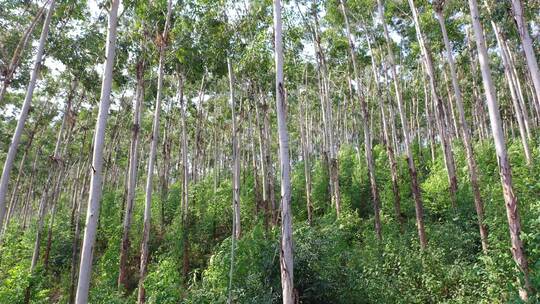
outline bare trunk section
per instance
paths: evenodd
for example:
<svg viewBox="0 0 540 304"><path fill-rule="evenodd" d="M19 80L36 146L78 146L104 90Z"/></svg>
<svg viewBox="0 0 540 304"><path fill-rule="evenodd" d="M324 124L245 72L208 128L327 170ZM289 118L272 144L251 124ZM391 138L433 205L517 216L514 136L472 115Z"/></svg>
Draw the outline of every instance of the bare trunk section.
<svg viewBox="0 0 540 304"><path fill-rule="evenodd" d="M521 234L521 224L518 209L518 202L513 190L512 179L512 174L506 148L506 144L502 128L500 115L496 97L496 93L491 76L491 71L489 65L489 58L483 32L476 0L468 0L469 4L471 16L479 58L483 81L484 89L486 96L493 137L494 139L504 197L511 240L511 250L515 261L522 272L523 276L522 289L519 294L524 301L528 300L528 295L533 292L529 276L528 264L520 234Z"/></svg>
<svg viewBox="0 0 540 304"><path fill-rule="evenodd" d="M79 277L75 302L78 304L84 304L88 303L88 295L90 283L93 254L93 248L95 243L102 190L103 152L106 125L110 103L110 98L112 83L112 75L115 58L118 8L121 0L112 0L109 14L107 39L105 55L106 60L104 69L100 100L99 111L95 129L93 154L92 159L92 173L90 185L84 236L81 254Z"/></svg>
<svg viewBox="0 0 540 304"><path fill-rule="evenodd" d="M540 101L540 73L536 56L533 48L532 41L527 26L524 16L523 4L521 0L512 0L512 8L517 27L522 45L525 55L528 67L535 91L536 99Z"/></svg>
<svg viewBox="0 0 540 304"><path fill-rule="evenodd" d="M140 131L142 102L144 98L144 61L140 58L137 63L136 71L137 83L133 114L133 122L131 130L131 138L129 154L129 162L127 174L128 178L123 221L123 231L120 249L119 268L118 287L128 290L128 264L130 243L129 236L132 221L137 175L139 141Z"/></svg>
<svg viewBox="0 0 540 304"><path fill-rule="evenodd" d="M171 15L172 13L172 0L168 1L166 20L163 32L160 34L161 40L159 47L159 56L158 77L157 92L152 130L152 134L150 146L150 152L148 160L147 178L146 182L145 197L145 203L143 225L143 233L141 242L140 265L140 273L138 291L138 304L145 303L145 294L144 281L146 277L149 255L149 250L148 245L150 237L151 221L151 210L153 183L153 176L159 138L160 115L161 109L162 97L165 59Z"/></svg>
<svg viewBox="0 0 540 304"><path fill-rule="evenodd" d="M459 122L466 153L470 181L473 194L480 234L483 252L486 254L488 249L488 235L487 228L483 221L484 217L484 207L482 198L480 192L477 167L471 140L470 129L466 119L465 114L462 95L458 80L452 53L452 48L447 33L442 8L436 12L437 16L442 32L446 51L446 58L450 68L452 84L454 92L456 104L459 116Z"/></svg>
<svg viewBox="0 0 540 304"><path fill-rule="evenodd" d="M420 245L423 250L427 247L427 238L425 233L423 204L421 198L416 168L410 144L409 131L404 109L400 86L394 61L394 57L390 42L391 42L386 23L384 19L384 12L382 2L382 0L377 0L379 15L381 16L387 48L391 74L393 79L394 86L400 117L402 124L403 138L404 146L406 151L412 190L415 203L416 221L419 237Z"/></svg>
<svg viewBox="0 0 540 304"><path fill-rule="evenodd" d="M438 123L439 135L445 158L445 162L448 176L452 207L456 210L457 204L457 181L455 163L451 146L449 140L449 136L448 127L445 122L444 113L444 106L437 90L435 75L435 71L430 52L429 46L424 39L415 5L413 0L408 0L412 13L417 36L426 70L427 77L429 81L431 92L431 97L437 108L437 114L439 118Z"/></svg>
<svg viewBox="0 0 540 304"><path fill-rule="evenodd" d="M30 108L37 79L41 67L43 54L49 30L50 23L54 12L55 4L55 0L52 0L44 22L34 63L22 108L7 154L0 181L0 227L3 227L3 222L6 209L5 202L8 190L9 179L17 151Z"/></svg>
<svg viewBox="0 0 540 304"><path fill-rule="evenodd" d="M369 112L367 104L361 90L361 82L357 66L355 52L354 37L351 31L347 11L345 4L345 0L340 0L340 5L345 22L346 30L348 38L349 52L351 59L356 85L357 97L359 101L362 118L364 135L364 142L365 154L370 182L374 213L375 230L377 238L380 240L382 239L382 232L380 216L380 201L378 189L375 176L375 167L372 152L372 145Z"/></svg>
<svg viewBox="0 0 540 304"><path fill-rule="evenodd" d="M276 103L279 139L279 152L281 179L281 235L280 258L280 266L282 289L282 296L283 304L291 304L295 303L295 297L293 273L293 251L292 228L292 218L290 202L291 198L290 164L289 159L289 139L287 127L284 80L283 71L283 64L284 60L283 56L282 37L281 0L274 0L274 30L275 36L274 47L276 74Z"/></svg>

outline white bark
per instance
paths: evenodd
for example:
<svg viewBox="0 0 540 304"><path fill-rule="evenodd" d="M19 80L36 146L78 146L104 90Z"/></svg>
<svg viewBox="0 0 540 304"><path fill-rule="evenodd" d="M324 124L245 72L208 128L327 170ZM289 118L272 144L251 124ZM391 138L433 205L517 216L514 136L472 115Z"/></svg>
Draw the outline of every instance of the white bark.
<svg viewBox="0 0 540 304"><path fill-rule="evenodd" d="M517 25L518 30L519 34L522 44L526 59L528 68L531 76L537 98L540 102L540 73L537 60L534 51L531 38L527 28L527 24L524 17L524 12L523 5L521 0L512 0L512 8Z"/></svg>
<svg viewBox="0 0 540 304"><path fill-rule="evenodd" d="M394 61L394 57L390 42L390 38L386 23L384 20L384 12L382 2L382 0L377 0L378 6L378 12L382 19L383 28L388 52L388 59L390 66L391 75L393 79L394 87L397 101L398 109L402 125L404 147L407 154L407 158L411 180L411 187L415 203L416 221L421 248L423 249L427 247L427 239L425 234L425 230L423 218L423 204L421 199L416 167L414 161L412 150L410 146L410 138L408 124L406 116L406 112L403 103L399 81ZM392 112L390 112L392 117Z"/></svg>
<svg viewBox="0 0 540 304"><path fill-rule="evenodd" d="M88 203L84 236L81 253L81 258L79 272L79 279L77 288L76 301L77 304L84 304L88 303L88 295L90 283L93 254L93 248L95 243L102 190L103 151L105 136L105 132L110 102L110 98L113 76L113 67L114 67L117 30L117 20L118 8L121 0L112 0L109 16L106 49L106 60L103 75L99 109L96 125L94 139L94 146L92 160L92 174L89 192L89 199Z"/></svg>
<svg viewBox="0 0 540 304"><path fill-rule="evenodd" d="M148 243L150 238L151 218L151 210L153 183L153 178L155 162L157 150L157 144L159 140L159 131L163 84L165 57L166 46L170 19L172 12L172 0L169 0L168 3L166 20L163 33L161 36L162 40L159 49L159 59L158 74L157 93L155 106L149 157L148 162L147 176L145 194L145 203L143 225L143 235L141 243L140 270L139 268L140 273L138 295L138 303L140 304L145 302L145 298L144 281L146 277L148 260Z"/></svg>
<svg viewBox="0 0 540 304"><path fill-rule="evenodd" d="M55 2L56 1L52 0L44 22L34 63L22 108L7 154L0 181L0 227L2 227L6 209L5 202L8 190L8 185L11 172L17 151L30 108L37 79L41 66L43 53L48 35L50 23L54 12Z"/></svg>
<svg viewBox="0 0 540 304"><path fill-rule="evenodd" d="M283 57L282 34L281 0L274 0L274 36L276 79L276 102L279 142L279 154L281 174L281 239L280 264L283 304L291 304L295 303L293 279L293 254L292 231L292 217L290 205L291 193L290 167L289 158L289 141L287 128L286 113L285 94L283 68L284 59Z"/></svg>
<svg viewBox="0 0 540 304"><path fill-rule="evenodd" d="M529 277L528 264L521 239L521 225L518 210L518 202L513 190L512 179L512 174L508 157L504 135L497 101L495 88L492 80L486 43L484 37L477 4L476 0L468 0L471 13L472 25L474 30L476 43L478 51L478 57L480 64L483 82L489 113L490 122L498 160L499 170L507 214L507 217L511 239L511 250L515 261L523 274L523 288L520 292L521 298L526 301L529 293L532 289Z"/></svg>

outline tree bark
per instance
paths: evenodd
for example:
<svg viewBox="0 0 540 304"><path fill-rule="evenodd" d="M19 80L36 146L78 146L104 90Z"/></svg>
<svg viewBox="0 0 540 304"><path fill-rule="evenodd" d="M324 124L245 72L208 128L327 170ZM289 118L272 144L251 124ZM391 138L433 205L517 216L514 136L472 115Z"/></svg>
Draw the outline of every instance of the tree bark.
<svg viewBox="0 0 540 304"><path fill-rule="evenodd" d="M435 102L437 109L437 113L439 118L438 123L439 135L445 158L445 163L447 170L449 185L449 189L451 197L451 202L453 209L457 209L457 189L458 189L455 165L452 149L449 140L449 136L448 127L445 122L444 113L444 106L437 90L435 75L435 71L432 60L429 47L424 39L421 29L417 11L413 0L408 0L411 9L417 36L426 70L427 77L430 85L432 101Z"/></svg>
<svg viewBox="0 0 540 304"><path fill-rule="evenodd" d="M535 53L533 48L532 41L527 28L527 24L524 17L524 13L523 4L521 0L512 0L511 3L513 12L520 38L527 62L527 66L529 70L535 91L537 100L540 100L540 73Z"/></svg>
<svg viewBox="0 0 540 304"><path fill-rule="evenodd" d="M416 221L421 249L425 249L427 246L427 238L425 233L423 204L421 199L420 190L418 182L417 172L410 143L409 131L404 109L400 86L394 61L394 57L390 42L390 38L385 20L384 19L384 11L382 3L382 0L377 0L378 6L378 12L382 19L383 28L386 42L391 74L393 79L394 86L400 117L402 123L403 139L404 146L406 151L412 190L415 203Z"/></svg>
<svg viewBox="0 0 540 304"><path fill-rule="evenodd" d="M495 145L504 197L511 240L511 250L515 261L522 272L523 276L523 289L519 291L521 298L526 302L529 294L532 293L532 288L529 275L527 258L525 254L521 237L521 224L518 209L518 202L513 190L512 179L512 174L506 148L506 143L504 138L494 85L491 76L491 71L489 65L489 58L483 32L476 0L468 0L471 13L471 16L479 58L483 82L489 113L490 122Z"/></svg>
<svg viewBox="0 0 540 304"><path fill-rule="evenodd" d="M368 107L361 90L362 87L357 66L356 59L353 33L351 31L347 14L347 10L345 4L345 0L340 0L340 4L343 16L345 21L346 31L348 37L349 53L351 60L357 88L357 97L359 101L362 118L364 135L364 144L365 154L370 182L374 214L375 230L377 238L380 240L382 239L382 232L380 216L380 199L375 174L375 167L372 152L372 145L369 112Z"/></svg>
<svg viewBox="0 0 540 304"><path fill-rule="evenodd" d="M90 283L93 254L93 248L95 243L102 190L103 150L105 135L105 131L110 103L110 97L113 77L112 76L115 58L115 54L117 30L117 20L118 8L121 0L112 0L109 14L106 49L106 58L101 89L99 109L94 138L94 144L92 160L92 173L90 185L84 236L82 248L76 299L76 304L84 304L88 303L88 295Z"/></svg>
<svg viewBox="0 0 540 304"><path fill-rule="evenodd" d="M279 152L281 179L281 235L280 266L282 289L282 298L283 304L291 304L295 303L293 279L293 258L292 223L292 218L290 202L291 196L290 166L289 159L289 138L287 128L286 111L283 66L282 28L281 9L281 0L274 0L273 4L274 12L274 50L276 73L276 104L278 128L279 140Z"/></svg>
<svg viewBox="0 0 540 304"><path fill-rule="evenodd" d="M137 80L135 102L134 100L133 122L131 130L131 140L130 145L128 170L127 174L128 178L125 209L124 207L123 230L120 251L119 267L118 288L128 289L128 264L130 243L129 236L132 221L133 209L135 195L137 176L139 149L139 142L142 106L142 102L144 98L144 62L141 58L137 61L136 74Z"/></svg>
<svg viewBox="0 0 540 304"><path fill-rule="evenodd" d="M3 222L6 209L5 202L8 190L8 185L11 172L15 159L18 147L26 121L28 116L38 75L41 67L43 54L49 30L50 23L54 12L55 4L55 0L52 0L44 22L34 63L22 108L7 154L0 181L0 227L3 227Z"/></svg>
<svg viewBox="0 0 540 304"><path fill-rule="evenodd" d="M148 164L146 185L145 194L145 203L143 225L143 232L141 244L140 265L139 273L140 271L138 294L138 304L145 303L145 294L144 281L146 277L149 254L149 250L148 245L150 237L151 221L151 210L153 183L154 168L157 151L157 144L159 140L159 133L160 117L162 98L165 59L170 22L172 11L172 0L168 1L166 20L163 32L161 35L161 43L159 46L159 56L158 77L157 92L152 130L152 136L150 146L150 153L148 159Z"/></svg>
<svg viewBox="0 0 540 304"><path fill-rule="evenodd" d="M450 43L447 33L442 9L436 12L443 36L444 43L446 51L446 57L450 69L452 84L454 92L456 104L459 116L460 129L461 131L467 159L467 163L474 200L481 240L482 247L484 254L487 254L488 246L488 235L487 228L483 221L484 217L484 207L482 198L480 192L477 168L474 152L471 140L470 129L466 119L465 114L462 95L458 80L452 53L452 46Z"/></svg>

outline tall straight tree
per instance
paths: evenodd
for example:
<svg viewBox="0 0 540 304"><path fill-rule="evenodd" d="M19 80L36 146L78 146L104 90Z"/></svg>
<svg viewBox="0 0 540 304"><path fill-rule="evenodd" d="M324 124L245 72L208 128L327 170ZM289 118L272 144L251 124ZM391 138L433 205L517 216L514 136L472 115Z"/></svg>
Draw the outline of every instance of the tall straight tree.
<svg viewBox="0 0 540 304"><path fill-rule="evenodd" d="M384 8L381 0L377 0L378 10L382 23L386 42L388 59L390 66L390 70L394 85L394 88L402 127L404 147L406 151L409 171L411 179L411 185L413 197L415 202L416 222L421 248L424 249L427 247L427 238L425 233L423 204L421 198L416 167L413 154L410 145L410 137L405 109L403 105L403 99L393 54L389 32L384 17Z"/></svg>
<svg viewBox="0 0 540 304"><path fill-rule="evenodd" d="M372 150L372 137L370 125L370 121L368 107L365 99L361 91L361 84L356 59L353 33L351 31L347 11L345 4L345 0L340 0L340 4L345 23L347 36L348 36L349 51L351 58L355 80L357 88L357 95L360 105L364 134L364 144L365 154L370 182L373 204L374 214L375 230L377 238L380 240L382 237L380 214L380 198L375 176L375 168Z"/></svg>
<svg viewBox="0 0 540 304"><path fill-rule="evenodd" d="M129 234L131 225L137 177L138 155L139 138L141 118L141 112L142 101L144 98L144 61L141 54L141 59L138 60L136 68L136 74L137 82L136 87L135 104L133 112L133 120L131 140L130 144L129 157L127 189L126 201L123 220L123 231L120 251L120 255L118 285L119 288L123 287L127 289L127 281L128 271L127 264L130 244L129 239Z"/></svg>
<svg viewBox="0 0 540 304"><path fill-rule="evenodd" d="M463 142L467 158L467 164L469 171L469 176L474 199L481 239L482 248L485 254L488 248L487 229L483 222L484 214L484 207L482 198L480 192L477 167L472 144L470 130L468 123L465 117L462 94L458 79L452 52L452 46L448 37L443 11L444 5L444 0L439 0L435 8L436 15L443 35L443 38L446 51L446 57L450 69L452 84L459 116L460 129L462 133Z"/></svg>
<svg viewBox="0 0 540 304"><path fill-rule="evenodd" d="M5 213L6 210L5 201L7 195L10 176L14 161L29 112L37 79L42 63L42 59L45 46L48 35L50 23L54 12L55 4L55 0L52 0L44 22L31 74L25 97L14 133L8 150L0 180L0 227L2 227Z"/></svg>
<svg viewBox="0 0 540 304"><path fill-rule="evenodd" d="M436 107L436 111L438 118L438 123L439 135L445 159L445 163L447 171L452 206L455 210L457 202L457 181L455 165L452 149L449 142L450 132L448 132L448 124L445 123L444 114L445 108L438 92L435 76L435 70L431 56L430 48L426 41L422 32L418 15L414 0L408 0L416 30L416 34L422 55L425 68L430 87L431 97Z"/></svg>
<svg viewBox="0 0 540 304"><path fill-rule="evenodd" d="M274 0L273 4L274 14L274 43L275 71L276 107L278 127L279 145L279 154L281 178L281 235L280 266L282 290L282 299L284 304L291 304L295 303L293 279L293 254L292 231L292 216L290 203L291 197L290 162L289 161L289 139L287 127L284 80L283 69L284 60L282 40L281 0Z"/></svg>
<svg viewBox="0 0 540 304"><path fill-rule="evenodd" d="M143 232L141 244L140 266L139 273L140 271L138 294L138 304L145 303L145 296L144 281L146 277L149 251L148 244L150 237L152 191L153 187L153 178L155 162L157 150L157 144L159 140L159 131L160 117L162 98L165 58L172 11L172 0L169 0L167 6L167 13L163 32L159 34L161 39L158 39L159 57L158 75L157 92L152 130L152 134L150 146L150 152L148 158L147 178L146 182Z"/></svg>
<svg viewBox="0 0 540 304"><path fill-rule="evenodd" d="M533 84L534 90L538 101L540 101L540 73L536 56L534 50L533 45L524 16L523 4L521 0L511 0L513 13L517 26L524 53L526 58L527 64Z"/></svg>
<svg viewBox="0 0 540 304"><path fill-rule="evenodd" d="M525 301L528 299L528 295L532 292L532 288L529 276L528 263L524 250L521 238L521 223L518 211L518 202L513 189L512 174L506 147L496 95L495 87L492 80L486 43L484 37L482 24L480 22L480 18L477 1L475 0L468 0L469 4L473 28L478 51L478 55L489 114L490 123L496 151L507 216L511 241L511 249L513 257L523 275L523 287L520 291L521 298Z"/></svg>
<svg viewBox="0 0 540 304"><path fill-rule="evenodd" d="M99 110L96 125L94 139L94 147L92 157L92 165L91 178L84 236L81 253L81 258L79 270L79 278L77 287L76 300L76 304L84 304L88 303L88 296L91 274L93 256L93 252L96 236L102 190L103 152L105 136L105 132L110 104L110 99L113 76L113 69L115 60L118 16L118 8L121 0L112 0L109 14L106 46L105 55L106 60L103 75L100 98Z"/></svg>

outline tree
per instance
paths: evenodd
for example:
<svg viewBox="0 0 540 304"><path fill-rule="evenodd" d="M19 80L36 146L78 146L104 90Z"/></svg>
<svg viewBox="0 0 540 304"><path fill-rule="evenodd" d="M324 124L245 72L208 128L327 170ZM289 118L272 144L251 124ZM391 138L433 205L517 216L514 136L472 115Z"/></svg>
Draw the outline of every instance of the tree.
<svg viewBox="0 0 540 304"><path fill-rule="evenodd" d="M25 97L19 118L10 144L0 180L0 227L2 227L5 213L6 210L5 201L7 195L9 179L22 134L29 112L37 79L42 63L42 58L48 35L50 23L54 12L55 5L55 1L52 0L44 22L35 58L30 80L27 89Z"/></svg>
<svg viewBox="0 0 540 304"><path fill-rule="evenodd" d="M482 198L480 192L478 177L478 172L473 147L471 141L471 135L469 126L465 116L465 112L463 104L463 100L461 90L457 76L452 50L452 46L450 43L447 32L443 13L444 1L440 1L439 5L435 10L443 36L443 39L446 51L446 57L450 70L455 99L459 115L459 119L462 133L463 143L464 144L467 157L467 163L474 200L481 239L482 249L487 254L488 244L487 238L488 234L487 229L484 223L484 207Z"/></svg>
<svg viewBox="0 0 540 304"><path fill-rule="evenodd" d="M273 4L274 12L274 50L276 74L275 79L276 108L278 124L279 146L279 154L281 178L281 238L280 263L283 304L291 304L295 303L293 279L293 254L292 231L292 216L290 207L291 195L290 169L289 156L289 141L287 128L285 96L285 92L283 72L282 22L281 15L281 0L274 0Z"/></svg>
<svg viewBox="0 0 540 304"><path fill-rule="evenodd" d="M507 216L511 241L511 249L514 260L520 269L523 275L523 287L525 288L520 291L520 295L523 300L527 300L529 295L532 291L528 268L528 262L525 254L521 237L521 223L518 211L518 202L513 189L512 177L512 173L508 157L505 139L501 124L501 120L496 97L496 93L492 79L487 49L479 14L478 7L476 0L469 0L470 11L475 38L478 51L478 56L489 113L489 116L497 157Z"/></svg>
<svg viewBox="0 0 540 304"><path fill-rule="evenodd" d="M79 270L79 277L75 302L78 304L88 303L88 294L90 283L94 245L96 237L97 225L99 214L100 202L102 191L103 151L105 135L105 129L107 121L110 104L110 97L112 86L114 61L115 61L117 29L119 0L112 0L108 20L107 40L105 54L106 58L101 89L99 109L94 136L94 147L92 155L92 168L85 228L81 254L81 258Z"/></svg>

